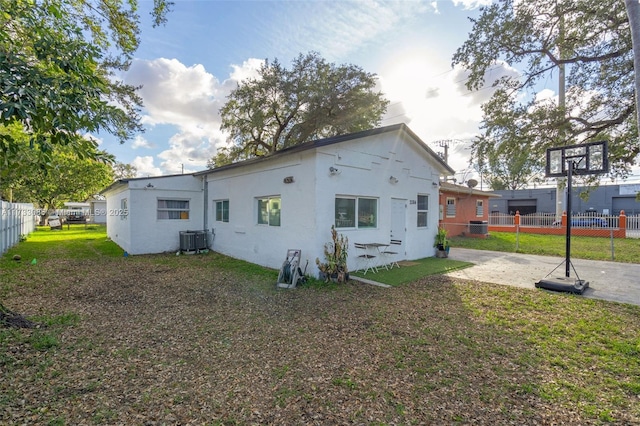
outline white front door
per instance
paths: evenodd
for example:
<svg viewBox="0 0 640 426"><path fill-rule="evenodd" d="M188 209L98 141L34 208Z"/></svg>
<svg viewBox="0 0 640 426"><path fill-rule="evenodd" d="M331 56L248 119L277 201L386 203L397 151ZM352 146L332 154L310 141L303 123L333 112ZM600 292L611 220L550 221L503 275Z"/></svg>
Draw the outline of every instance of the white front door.
<svg viewBox="0 0 640 426"><path fill-rule="evenodd" d="M406 224L407 208L407 199L399 199L391 198L391 212L390 235L390 240L395 240L400 241L400 244L392 246L393 250L399 252L400 259L404 259L405 253Z"/></svg>

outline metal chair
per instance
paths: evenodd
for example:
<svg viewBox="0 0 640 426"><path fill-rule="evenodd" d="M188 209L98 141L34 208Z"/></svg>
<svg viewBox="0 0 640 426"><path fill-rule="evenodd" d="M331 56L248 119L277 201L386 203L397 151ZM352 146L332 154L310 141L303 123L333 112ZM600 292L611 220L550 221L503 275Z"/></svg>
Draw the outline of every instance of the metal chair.
<svg viewBox="0 0 640 426"><path fill-rule="evenodd" d="M395 239L390 240L390 246L386 248L385 250L381 252L382 256L389 261L384 264L386 268L388 264L388 269L393 269L394 266L398 268L400 267L397 261L397 255L400 254L396 251L392 251L394 250L391 246L401 246L403 241Z"/></svg>
<svg viewBox="0 0 640 426"><path fill-rule="evenodd" d="M371 270L377 273L377 268L371 264L372 261L376 256L369 253L367 245L362 243L354 243L354 247L358 253L357 257L360 261L360 263L364 263L364 270L363 274L366 275L367 271ZM362 271L362 268L357 269Z"/></svg>

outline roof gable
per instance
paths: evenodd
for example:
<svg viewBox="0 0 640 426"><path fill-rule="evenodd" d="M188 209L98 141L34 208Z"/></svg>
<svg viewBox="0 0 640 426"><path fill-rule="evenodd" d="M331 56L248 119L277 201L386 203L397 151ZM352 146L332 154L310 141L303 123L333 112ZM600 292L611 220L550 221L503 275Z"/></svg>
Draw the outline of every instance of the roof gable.
<svg viewBox="0 0 640 426"><path fill-rule="evenodd" d="M194 175L204 175L242 167L268 161L272 159L284 157L295 153L346 142L375 135L400 131L407 135L439 166L439 170L441 174L453 175L455 172L441 157L430 148L404 123L393 125L347 134L307 142L284 149L268 156L258 157L243 161L222 166L216 168L194 173Z"/></svg>

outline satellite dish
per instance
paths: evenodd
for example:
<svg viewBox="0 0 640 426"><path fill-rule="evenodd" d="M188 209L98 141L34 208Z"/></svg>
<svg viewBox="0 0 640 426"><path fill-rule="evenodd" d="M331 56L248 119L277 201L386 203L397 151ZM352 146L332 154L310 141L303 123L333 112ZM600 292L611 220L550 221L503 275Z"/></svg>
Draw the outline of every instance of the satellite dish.
<svg viewBox="0 0 640 426"><path fill-rule="evenodd" d="M478 185L478 181L474 179L469 179L467 182L467 184L469 188L473 188L477 186Z"/></svg>

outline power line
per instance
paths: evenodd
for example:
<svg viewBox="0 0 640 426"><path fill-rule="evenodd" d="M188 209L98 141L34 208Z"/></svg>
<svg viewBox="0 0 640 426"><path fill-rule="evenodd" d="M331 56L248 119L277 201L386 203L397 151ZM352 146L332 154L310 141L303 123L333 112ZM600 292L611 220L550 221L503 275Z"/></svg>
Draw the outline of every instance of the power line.
<svg viewBox="0 0 640 426"><path fill-rule="evenodd" d="M460 139L440 139L442 140L438 140L431 142L438 145L439 146L444 148L444 153L442 157L443 157L445 163L448 163L448 153L449 145L452 144L464 143L467 141Z"/></svg>

